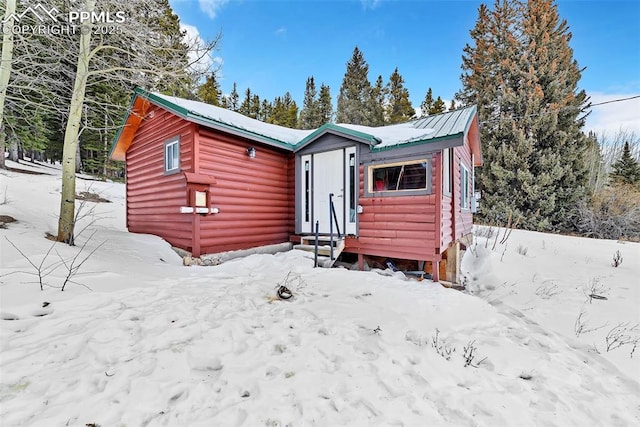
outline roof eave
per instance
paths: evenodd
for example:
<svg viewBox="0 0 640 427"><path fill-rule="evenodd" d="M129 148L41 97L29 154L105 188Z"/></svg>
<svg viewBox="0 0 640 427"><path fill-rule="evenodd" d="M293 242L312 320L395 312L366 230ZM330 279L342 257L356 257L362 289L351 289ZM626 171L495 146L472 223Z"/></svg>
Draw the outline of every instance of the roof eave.
<svg viewBox="0 0 640 427"><path fill-rule="evenodd" d="M139 98L146 100L146 98L140 96L137 90L135 90L126 113L123 119L122 123L113 139L108 157L114 160L124 161L125 159L126 152L141 121L150 103L143 103L139 105L139 111L136 111L137 102ZM135 116L136 120L131 121ZM134 128L128 128L128 126L132 126ZM119 146L122 149L118 150Z"/></svg>
<svg viewBox="0 0 640 427"><path fill-rule="evenodd" d="M293 144L263 135L204 116L196 112L189 110L146 91L144 91L145 95L149 100L183 118L186 120L206 126L210 128L222 131L268 145L286 149L293 152Z"/></svg>
<svg viewBox="0 0 640 427"><path fill-rule="evenodd" d="M373 146L374 146L380 143L379 139L372 135L354 130L330 123L326 123L309 135L303 139L294 146L294 152L297 152L301 150L326 134L333 134Z"/></svg>
<svg viewBox="0 0 640 427"><path fill-rule="evenodd" d="M459 132L459 133L441 136L428 139L424 139L408 142L384 146L378 146L372 147L372 151L377 152L387 151L402 148L414 146L419 145L426 145L431 144L437 142L448 140L459 139L463 141L464 132ZM450 146L462 145L462 142L459 144L453 144Z"/></svg>

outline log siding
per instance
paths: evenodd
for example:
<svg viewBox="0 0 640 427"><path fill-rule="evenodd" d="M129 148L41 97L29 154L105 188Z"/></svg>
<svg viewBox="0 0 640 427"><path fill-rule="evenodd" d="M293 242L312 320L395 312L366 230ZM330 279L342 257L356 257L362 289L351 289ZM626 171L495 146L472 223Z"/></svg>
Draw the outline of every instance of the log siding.
<svg viewBox="0 0 640 427"><path fill-rule="evenodd" d="M207 254L284 242L288 241L293 227L293 184L290 171L293 165L292 154L212 130L200 126L199 131L199 173L215 177L217 183L211 187L212 205L219 209L219 214L203 216L200 223L201 252ZM256 148L256 158L250 158L247 154L248 147Z"/></svg>

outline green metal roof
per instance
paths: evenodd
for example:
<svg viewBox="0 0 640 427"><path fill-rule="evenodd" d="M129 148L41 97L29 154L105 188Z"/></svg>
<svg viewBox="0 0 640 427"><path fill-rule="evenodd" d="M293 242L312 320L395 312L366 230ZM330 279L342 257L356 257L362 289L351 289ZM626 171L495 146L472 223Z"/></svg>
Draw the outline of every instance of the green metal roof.
<svg viewBox="0 0 640 427"><path fill-rule="evenodd" d="M293 151L297 151L327 133L338 134L368 144L373 151L380 151L460 137L468 130L476 113L476 107L472 106L399 124L379 127L328 123L315 130L304 130L292 129L259 121L229 110L204 103L150 92L137 88L132 99L132 106L136 96L141 96L187 120L270 145ZM121 131L115 136L112 152L120 139Z"/></svg>
<svg viewBox="0 0 640 427"><path fill-rule="evenodd" d="M433 139L463 133L467 131L476 112L476 106L471 106L444 113L418 119L413 122L415 128L426 128L433 129L434 133L430 135L428 139Z"/></svg>

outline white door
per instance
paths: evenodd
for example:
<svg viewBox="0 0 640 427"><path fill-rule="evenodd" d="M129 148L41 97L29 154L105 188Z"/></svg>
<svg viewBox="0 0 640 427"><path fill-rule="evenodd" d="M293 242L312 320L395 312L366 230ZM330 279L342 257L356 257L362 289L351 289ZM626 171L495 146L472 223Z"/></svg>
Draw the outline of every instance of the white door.
<svg viewBox="0 0 640 427"><path fill-rule="evenodd" d="M330 233L330 212L329 195L333 193L333 199L336 217L340 228L340 232L344 234L345 230L345 214L344 167L345 163L344 158L344 150L341 149L322 153L314 154L313 159L313 202L314 220L319 222L319 232L325 234ZM338 233L334 222L333 227L334 233Z"/></svg>

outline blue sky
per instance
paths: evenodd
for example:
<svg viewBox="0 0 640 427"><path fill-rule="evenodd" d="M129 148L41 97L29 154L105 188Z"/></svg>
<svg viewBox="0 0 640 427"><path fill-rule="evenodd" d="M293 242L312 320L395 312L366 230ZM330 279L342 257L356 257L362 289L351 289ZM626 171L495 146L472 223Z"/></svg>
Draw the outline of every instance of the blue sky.
<svg viewBox="0 0 640 427"><path fill-rule="evenodd" d="M289 91L301 108L306 78L313 75L318 86L322 83L329 84L335 104L346 65L356 44L362 51L369 66L369 80L373 83L379 74L386 82L396 66L403 77L414 107L419 107L429 86L435 95L449 101L460 86L462 48L470 41L469 33L477 18L478 0L439 1L435 0L333 0L329 1L239 0L169 0L182 23L206 39L222 32L222 39L216 55L221 62L220 76L223 92L228 93L236 81L241 96L248 86L255 93L270 100ZM579 86L588 92L594 103L640 95L640 0L561 0L557 2L560 16L567 20L573 36L571 43L575 58L581 67L586 67ZM640 98L593 108L588 128L610 134L621 128L634 131L640 136Z"/></svg>

